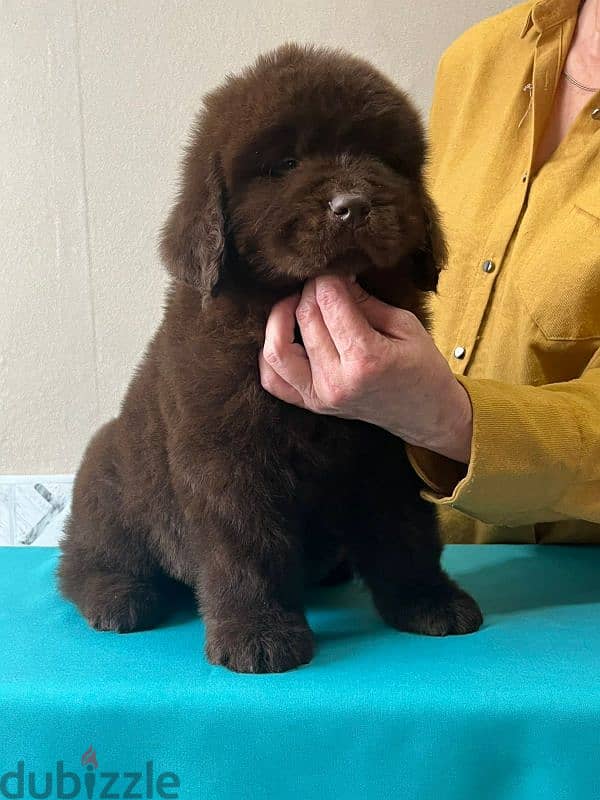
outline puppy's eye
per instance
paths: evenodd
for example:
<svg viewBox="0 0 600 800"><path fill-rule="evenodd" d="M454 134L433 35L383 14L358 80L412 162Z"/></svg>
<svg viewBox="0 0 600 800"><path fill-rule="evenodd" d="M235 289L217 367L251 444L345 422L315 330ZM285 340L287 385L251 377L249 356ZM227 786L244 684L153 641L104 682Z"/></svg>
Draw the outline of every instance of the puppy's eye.
<svg viewBox="0 0 600 800"><path fill-rule="evenodd" d="M290 157L281 160L273 164L269 167L268 174L271 176L278 176L286 173L294 169L298 166L298 161L294 158Z"/></svg>

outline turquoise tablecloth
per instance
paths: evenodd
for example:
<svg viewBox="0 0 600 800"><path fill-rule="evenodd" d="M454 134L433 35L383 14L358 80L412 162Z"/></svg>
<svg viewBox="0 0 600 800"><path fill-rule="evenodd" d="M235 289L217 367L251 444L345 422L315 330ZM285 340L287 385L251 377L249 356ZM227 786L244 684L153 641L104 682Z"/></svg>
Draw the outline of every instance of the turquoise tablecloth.
<svg viewBox="0 0 600 800"><path fill-rule="evenodd" d="M56 592L53 575L58 553L41 549L0 549L0 791L19 792L19 770L35 773L38 794L43 792L46 771L54 781L51 797L58 797L56 771L75 773L65 778L64 794L71 797L81 780L80 798L100 797L105 772L119 773L106 797L127 797L125 772L145 772L128 796L138 797L165 796L202 800L284 798L315 799L484 800L488 798L598 800L600 792L600 549L514 546L448 547L445 565L478 598L486 616L485 628L472 636L435 639L397 633L384 627L374 613L369 598L356 584L318 592L311 597L309 617L317 636L318 654L311 665L284 675L240 676L208 665L202 657L203 627L191 612L183 612L159 630L125 636L95 633ZM81 764L81 755L92 746L99 766ZM149 760L154 774L145 776Z"/></svg>

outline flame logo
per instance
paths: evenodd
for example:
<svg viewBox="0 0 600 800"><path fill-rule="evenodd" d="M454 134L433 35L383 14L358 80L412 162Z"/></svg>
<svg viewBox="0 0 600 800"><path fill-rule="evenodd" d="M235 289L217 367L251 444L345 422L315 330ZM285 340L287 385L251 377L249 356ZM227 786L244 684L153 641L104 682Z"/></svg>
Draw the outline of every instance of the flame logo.
<svg viewBox="0 0 600 800"><path fill-rule="evenodd" d="M90 763L96 770L98 767L98 765L96 753L91 744L90 746L83 754L81 758L81 765L84 766Z"/></svg>

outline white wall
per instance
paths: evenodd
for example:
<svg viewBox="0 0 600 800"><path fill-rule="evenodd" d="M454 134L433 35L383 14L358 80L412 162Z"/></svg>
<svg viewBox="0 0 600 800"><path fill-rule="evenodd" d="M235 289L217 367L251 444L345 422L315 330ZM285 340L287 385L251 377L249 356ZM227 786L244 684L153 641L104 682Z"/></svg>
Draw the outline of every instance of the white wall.
<svg viewBox="0 0 600 800"><path fill-rule="evenodd" d="M437 59L447 44L469 25L512 4L506 0L302 0L228 0L3 0L0 6L0 146L1 181L0 220L0 473L73 472L93 428L115 413L132 370L159 318L164 284L156 252L156 235L172 196L181 144L202 95L228 72L252 60L256 54L289 39L336 45L367 57L407 89L423 109L428 107Z"/></svg>

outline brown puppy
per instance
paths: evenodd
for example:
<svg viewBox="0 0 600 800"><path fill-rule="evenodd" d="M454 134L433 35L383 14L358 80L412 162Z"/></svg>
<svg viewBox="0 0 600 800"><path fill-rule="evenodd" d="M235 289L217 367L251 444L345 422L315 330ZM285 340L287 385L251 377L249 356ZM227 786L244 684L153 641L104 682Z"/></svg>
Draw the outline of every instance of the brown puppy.
<svg viewBox="0 0 600 800"><path fill-rule="evenodd" d="M434 208L424 191L421 174L425 150L419 118L405 96L366 62L335 52L286 44L210 94L194 128L184 161L180 194L163 231L162 256L173 277L164 319L131 383L119 416L104 426L91 441L78 473L59 572L61 588L96 629L125 632L155 626L166 610L171 578L193 588L206 624L206 652L210 661L243 672L283 671L311 660L314 642L303 611L303 586L308 576L322 576L335 567L342 549L368 586L382 618L398 629L436 635L475 631L482 621L477 604L443 574L433 508L419 498L419 481L406 461L402 442L382 430L360 422L318 416L280 402L261 389L257 365L267 317L275 301L301 288L305 279L327 272L358 274L362 285L385 301L409 309L423 321L423 292L434 290L445 251Z"/></svg>

